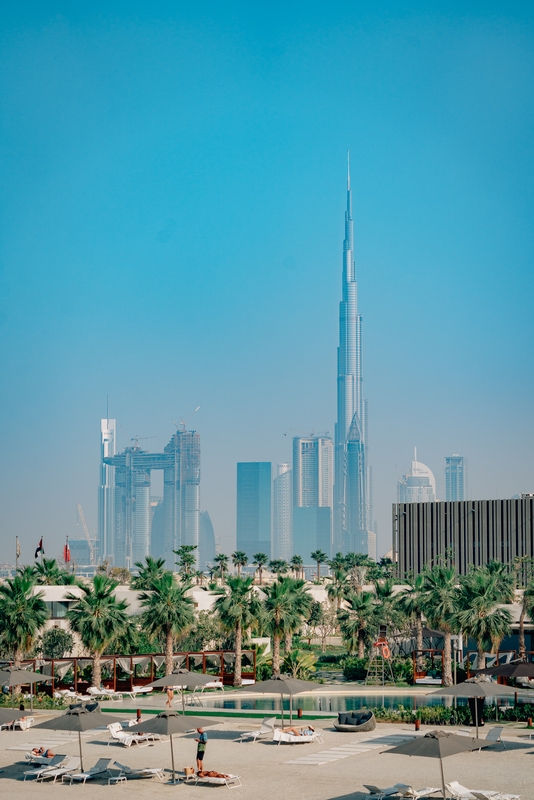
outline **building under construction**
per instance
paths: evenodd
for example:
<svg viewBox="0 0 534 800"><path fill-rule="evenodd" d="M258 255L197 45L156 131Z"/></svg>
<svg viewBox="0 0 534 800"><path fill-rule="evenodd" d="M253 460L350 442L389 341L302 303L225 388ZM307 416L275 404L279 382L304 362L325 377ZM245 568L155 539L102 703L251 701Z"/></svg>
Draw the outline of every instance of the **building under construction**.
<svg viewBox="0 0 534 800"><path fill-rule="evenodd" d="M172 569L175 559L173 551L183 544L199 545L200 493L200 435L194 431L186 431L182 425L172 437L162 453L150 453L141 449L137 441L117 455L103 456L102 465L111 468L113 473L109 478L109 483L113 488L113 509L111 530L104 530L105 518L103 514L99 526L100 552L112 561L115 566L124 566L131 569L136 561L142 561L148 555L165 558L168 567ZM151 506L151 474L152 470L164 470L164 491L158 514L158 525L152 525L153 513Z"/></svg>

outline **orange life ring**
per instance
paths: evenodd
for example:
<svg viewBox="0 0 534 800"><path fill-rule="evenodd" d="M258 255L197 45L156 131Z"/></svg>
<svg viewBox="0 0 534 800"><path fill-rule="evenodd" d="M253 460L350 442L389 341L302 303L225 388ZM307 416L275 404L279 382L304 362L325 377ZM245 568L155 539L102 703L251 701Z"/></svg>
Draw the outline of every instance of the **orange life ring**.
<svg viewBox="0 0 534 800"><path fill-rule="evenodd" d="M390 651L390 650L387 644L384 644L382 648L382 655L385 659L389 659L391 654Z"/></svg>

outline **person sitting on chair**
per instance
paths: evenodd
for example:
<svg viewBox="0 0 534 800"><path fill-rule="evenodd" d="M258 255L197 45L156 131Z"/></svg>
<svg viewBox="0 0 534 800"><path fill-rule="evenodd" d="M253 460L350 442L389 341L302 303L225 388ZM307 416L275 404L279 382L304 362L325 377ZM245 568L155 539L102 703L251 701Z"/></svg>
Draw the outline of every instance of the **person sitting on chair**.
<svg viewBox="0 0 534 800"><path fill-rule="evenodd" d="M47 758L51 758L55 755L50 748L46 748L41 747L37 748L32 748L32 755Z"/></svg>

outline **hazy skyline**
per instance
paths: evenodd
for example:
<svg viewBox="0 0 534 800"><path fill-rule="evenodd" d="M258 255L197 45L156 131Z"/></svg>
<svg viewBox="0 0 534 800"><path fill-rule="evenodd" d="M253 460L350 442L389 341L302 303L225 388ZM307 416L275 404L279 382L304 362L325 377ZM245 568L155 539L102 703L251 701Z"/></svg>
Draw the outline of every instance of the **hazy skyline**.
<svg viewBox="0 0 534 800"><path fill-rule="evenodd" d="M0 294L2 465L0 531L3 560L13 560L15 535L21 539L22 561L29 561L42 534L50 556L58 554L66 536L76 533L76 502L81 501L90 529L96 531L100 419L106 416L106 395L121 450L137 435L143 448L158 452L174 433L173 422L202 407L188 425L201 434L201 508L208 510L224 552L234 547L237 461L290 462L293 435L334 430L336 410L336 363L345 201L346 151L350 149L359 312L363 315L365 393L370 405L369 435L379 556L391 547L391 510L398 479L407 472L414 448L436 476L438 498L445 498L444 457L458 452L469 461L469 496L480 500L534 491L532 342L534 47L533 10L526 4L458 3L412 4L408 12L401 3L204 3L200 9L184 3L111 3L104 4L31 3L3 9L0 18L0 178Z"/></svg>

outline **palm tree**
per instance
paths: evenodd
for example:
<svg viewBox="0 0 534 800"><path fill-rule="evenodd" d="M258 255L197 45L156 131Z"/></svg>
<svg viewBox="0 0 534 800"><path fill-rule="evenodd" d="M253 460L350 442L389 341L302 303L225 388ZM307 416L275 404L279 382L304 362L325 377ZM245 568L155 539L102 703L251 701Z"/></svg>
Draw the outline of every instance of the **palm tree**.
<svg viewBox="0 0 534 800"><path fill-rule="evenodd" d="M296 578L300 577L304 580L303 567L303 560L301 556L297 555L293 555L289 563L291 568L294 573Z"/></svg>
<svg viewBox="0 0 534 800"><path fill-rule="evenodd" d="M503 583L503 575L501 570L488 568L488 566L473 570L461 579L459 602L459 610L457 616L459 625L464 633L477 641L477 669L485 669L485 650L490 647L495 652L504 637L510 630L512 619L509 611L498 606L508 596L506 587Z"/></svg>
<svg viewBox="0 0 534 800"><path fill-rule="evenodd" d="M341 570L335 570L331 577L331 581L327 588L327 594L331 602L335 603L338 610L341 606L341 602L345 598L347 591L346 573Z"/></svg>
<svg viewBox="0 0 534 800"><path fill-rule="evenodd" d="M312 560L316 561L317 565L317 579L319 582L321 577L320 572L321 564L326 562L327 558L327 554L323 551L320 548L311 553Z"/></svg>
<svg viewBox="0 0 534 800"><path fill-rule="evenodd" d="M333 572L339 571L346 573L347 569L347 565L345 557L341 552L337 552L332 559L328 561L328 565Z"/></svg>
<svg viewBox="0 0 534 800"><path fill-rule="evenodd" d="M137 576L132 579L131 588L137 590L146 590L150 589L154 579L158 579L167 571L165 567L166 562L164 558L160 558L156 559L150 556L145 556L145 563L141 562L134 562L139 571Z"/></svg>
<svg viewBox="0 0 534 800"><path fill-rule="evenodd" d="M34 593L35 582L26 576L18 575L13 578L6 579L4 583L0 585L0 638L7 649L13 652L14 667L20 667L23 655L31 649L39 631L49 616L46 604L43 600L43 592Z"/></svg>
<svg viewBox="0 0 534 800"><path fill-rule="evenodd" d="M262 585L262 580L263 570L264 566L268 563L269 559L268 555L264 553L257 553L253 555L253 565L256 567L259 574L259 584Z"/></svg>
<svg viewBox="0 0 534 800"><path fill-rule="evenodd" d="M295 622L295 609L292 601L291 594L287 589L283 581L278 580L264 589L267 596L265 602L264 606L270 631L273 639L273 651L272 662L273 674L280 674L280 642L286 631L294 626Z"/></svg>
<svg viewBox="0 0 534 800"><path fill-rule="evenodd" d="M525 617L529 616L532 621L534 614L534 579L532 579L525 588L521 600L521 610L519 620L519 658L525 659L526 655L525 636Z"/></svg>
<svg viewBox="0 0 534 800"><path fill-rule="evenodd" d="M259 609L259 602L254 593L252 577L242 578L238 576L228 576L226 590L220 590L225 593L217 599L215 606L224 627L235 634L235 653L234 686L241 686L242 682L241 674L242 670L242 643L243 633L252 623L256 617Z"/></svg>
<svg viewBox="0 0 534 800"><path fill-rule="evenodd" d="M151 590L147 592L141 592L139 596L143 610L143 628L151 639L163 634L165 641L165 662L166 674L171 674L173 670L173 646L176 638L186 633L192 626L194 622L194 601L186 595L190 587L189 581L178 582L172 573L167 572L153 582Z"/></svg>
<svg viewBox="0 0 534 800"><path fill-rule="evenodd" d="M232 561L233 565L237 568L237 572L238 578L241 574L241 568L247 566L248 562L248 558L246 553L244 551L240 551L236 550L232 555Z"/></svg>
<svg viewBox="0 0 534 800"><path fill-rule="evenodd" d="M274 573L279 577L281 575L286 573L289 569L289 564L283 559L274 559L269 562L269 570Z"/></svg>
<svg viewBox="0 0 534 800"><path fill-rule="evenodd" d="M410 582L408 588L404 589L396 598L396 602L402 612L413 621L416 631L416 651L422 651L423 647L423 623L424 601L425 576L422 574L416 576L414 580ZM422 664L422 655L420 652L417 659L419 668Z"/></svg>
<svg viewBox="0 0 534 800"><path fill-rule="evenodd" d="M423 607L425 616L433 627L443 632L444 636L443 665L443 684L450 687L453 681L452 676L452 662L451 637L458 629L457 615L459 594L457 586L457 578L454 569L440 565L436 565L425 574L425 581Z"/></svg>
<svg viewBox="0 0 534 800"><path fill-rule="evenodd" d="M214 562L217 566L220 572L221 578L221 582L224 583L224 579L225 573L228 569L229 559L228 555L224 554L219 554L214 557Z"/></svg>
<svg viewBox="0 0 534 800"><path fill-rule="evenodd" d="M176 563L179 568L179 571L189 575L192 567L196 564L196 557L195 550L197 550L197 545L181 545L178 549L172 551L178 556L178 560Z"/></svg>
<svg viewBox="0 0 534 800"><path fill-rule="evenodd" d="M101 657L108 645L119 635L127 623L127 613L128 603L124 600L118 601L114 592L119 583L106 575L96 574L90 584L84 584L80 587L82 592L82 597L70 594L66 595L66 599L74 601L66 614L71 629L79 634L83 644L91 652L93 661L92 678L92 685L100 689L101 682Z"/></svg>
<svg viewBox="0 0 534 800"><path fill-rule="evenodd" d="M365 642L368 625L374 620L376 607L374 594L370 592L351 593L347 599L348 607L337 612L337 616L343 640L350 654L357 650L358 658L364 659L365 655Z"/></svg>
<svg viewBox="0 0 534 800"><path fill-rule="evenodd" d="M301 626L304 619L308 617L313 603L313 597L305 590L305 581L287 576L283 577L279 576L278 580L282 583L284 588L289 594L291 599L292 619L288 619L285 631L285 652L287 653L291 650L293 634L297 633Z"/></svg>
<svg viewBox="0 0 534 800"><path fill-rule="evenodd" d="M62 571L57 563L55 559L51 559L43 558L42 562L36 562L33 567L33 570L35 581L38 585L61 585Z"/></svg>

